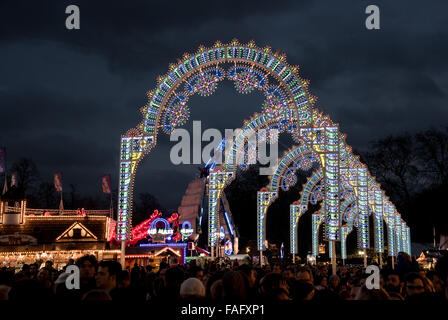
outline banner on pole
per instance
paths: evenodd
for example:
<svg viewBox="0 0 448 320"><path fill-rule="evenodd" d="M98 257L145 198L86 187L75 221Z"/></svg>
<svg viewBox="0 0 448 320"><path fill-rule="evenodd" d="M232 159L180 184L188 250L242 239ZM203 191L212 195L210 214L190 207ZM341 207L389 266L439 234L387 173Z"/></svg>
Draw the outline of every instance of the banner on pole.
<svg viewBox="0 0 448 320"><path fill-rule="evenodd" d="M54 186L57 192L62 192L62 174L61 172L57 172L55 173L54 174Z"/></svg>
<svg viewBox="0 0 448 320"><path fill-rule="evenodd" d="M111 178L110 174L109 174L102 176L102 187L103 193L110 194L111 192L110 186L111 184Z"/></svg>
<svg viewBox="0 0 448 320"><path fill-rule="evenodd" d="M4 187L3 188L2 195L6 194L8 192L7 177L5 173Z"/></svg>
<svg viewBox="0 0 448 320"><path fill-rule="evenodd" d="M6 152L5 148L0 148L0 173L5 173L6 171Z"/></svg>
<svg viewBox="0 0 448 320"><path fill-rule="evenodd" d="M62 198L60 199L59 210L60 212L64 211L63 199Z"/></svg>
<svg viewBox="0 0 448 320"><path fill-rule="evenodd" d="M18 172L16 171L12 173L11 180L11 187L14 186L18 187Z"/></svg>

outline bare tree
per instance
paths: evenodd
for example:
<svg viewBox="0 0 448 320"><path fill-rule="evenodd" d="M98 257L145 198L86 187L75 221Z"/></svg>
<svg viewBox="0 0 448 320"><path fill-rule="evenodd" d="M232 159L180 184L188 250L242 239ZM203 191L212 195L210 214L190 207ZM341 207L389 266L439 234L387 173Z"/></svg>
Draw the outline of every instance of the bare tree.
<svg viewBox="0 0 448 320"><path fill-rule="evenodd" d="M415 149L414 139L408 134L397 136L390 136L384 139L372 143L370 150L362 155L362 160L367 164L370 171L382 185L392 199L405 210L412 196L420 187L419 184L421 178L419 174L420 170L418 166L418 156Z"/></svg>
<svg viewBox="0 0 448 320"><path fill-rule="evenodd" d="M39 173L38 172L37 167L33 160L29 158L23 158L13 163L10 172L17 172L18 182L18 188L23 191L26 196L29 193L34 184L38 181L39 177Z"/></svg>
<svg viewBox="0 0 448 320"><path fill-rule="evenodd" d="M443 130L431 129L416 135L418 146L417 151L423 167L425 175L436 184L448 184L448 126Z"/></svg>
<svg viewBox="0 0 448 320"><path fill-rule="evenodd" d="M58 196L55 189L53 184L48 182L42 182L39 186L37 194L37 196L40 200L40 206L43 208L54 208L57 206L58 200Z"/></svg>

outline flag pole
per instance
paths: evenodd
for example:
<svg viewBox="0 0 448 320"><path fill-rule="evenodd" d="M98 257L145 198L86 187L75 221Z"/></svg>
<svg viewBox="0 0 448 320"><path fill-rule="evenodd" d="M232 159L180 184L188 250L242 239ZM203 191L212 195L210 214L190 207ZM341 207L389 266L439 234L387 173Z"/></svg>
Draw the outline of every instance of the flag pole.
<svg viewBox="0 0 448 320"><path fill-rule="evenodd" d="M3 196L8 190L7 183L7 176L6 171L5 169L4 176L5 176L4 183L4 187L2 193Z"/></svg>
<svg viewBox="0 0 448 320"><path fill-rule="evenodd" d="M435 227L433 224L433 241L434 251L436 248L436 236Z"/></svg>
<svg viewBox="0 0 448 320"><path fill-rule="evenodd" d="M64 210L63 203L63 192L61 189L60 196L60 201L59 210L59 214L62 214Z"/></svg>

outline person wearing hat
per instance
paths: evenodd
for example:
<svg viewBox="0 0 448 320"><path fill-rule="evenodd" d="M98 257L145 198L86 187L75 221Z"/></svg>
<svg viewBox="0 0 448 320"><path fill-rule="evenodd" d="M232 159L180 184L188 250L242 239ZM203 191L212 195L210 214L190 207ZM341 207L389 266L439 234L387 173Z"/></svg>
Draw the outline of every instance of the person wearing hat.
<svg viewBox="0 0 448 320"><path fill-rule="evenodd" d="M183 282L180 288L180 299L193 300L201 299L205 298L205 288L202 282L198 279L194 277L190 278L189 278Z"/></svg>

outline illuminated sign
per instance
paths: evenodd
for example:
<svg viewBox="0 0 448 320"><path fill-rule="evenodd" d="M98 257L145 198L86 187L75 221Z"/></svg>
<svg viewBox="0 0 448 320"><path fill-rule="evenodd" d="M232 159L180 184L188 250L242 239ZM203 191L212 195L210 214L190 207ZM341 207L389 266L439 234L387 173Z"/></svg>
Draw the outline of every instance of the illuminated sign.
<svg viewBox="0 0 448 320"><path fill-rule="evenodd" d="M225 236L225 231L223 226L221 226L219 236L220 239L223 240Z"/></svg>
<svg viewBox="0 0 448 320"><path fill-rule="evenodd" d="M152 222L149 229L148 228L148 233L150 236L159 235L164 235L168 236L173 234L173 230L170 228L170 224L169 223L166 219L162 218L158 218L153 221ZM160 226L163 225L161 229Z"/></svg>
<svg viewBox="0 0 448 320"><path fill-rule="evenodd" d="M225 254L227 255L231 255L233 252L233 245L231 241L229 240L227 240L225 244Z"/></svg>
<svg viewBox="0 0 448 320"><path fill-rule="evenodd" d="M154 229L149 229L148 233L151 235L159 234L166 235L171 235L173 234L173 230L169 229L169 230L164 229L160 229L152 228Z"/></svg>
<svg viewBox="0 0 448 320"><path fill-rule="evenodd" d="M192 227L190 222L189 221L185 221L182 225L180 232L184 237L188 237L193 234L194 231Z"/></svg>

